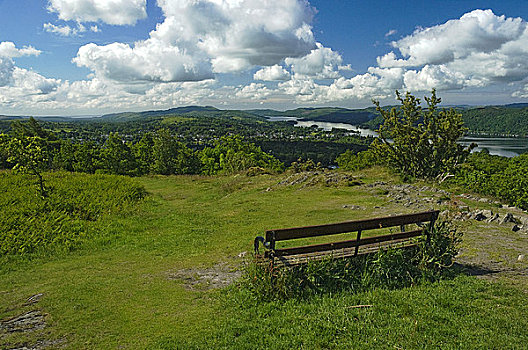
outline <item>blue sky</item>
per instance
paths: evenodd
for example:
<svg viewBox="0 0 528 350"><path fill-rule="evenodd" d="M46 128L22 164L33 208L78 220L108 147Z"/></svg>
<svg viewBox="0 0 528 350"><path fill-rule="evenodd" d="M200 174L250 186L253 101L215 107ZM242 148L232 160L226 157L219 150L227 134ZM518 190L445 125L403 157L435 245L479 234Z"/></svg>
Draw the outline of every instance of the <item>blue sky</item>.
<svg viewBox="0 0 528 350"><path fill-rule="evenodd" d="M435 87L446 104L498 104L528 101L528 1L473 1L455 0L433 1L253 0L0 0L0 115L96 115L110 112L161 109L194 104L215 106L221 108L264 108L287 109L302 106L338 106L356 108L371 106L372 97L392 105L395 89L409 91L422 96Z"/></svg>

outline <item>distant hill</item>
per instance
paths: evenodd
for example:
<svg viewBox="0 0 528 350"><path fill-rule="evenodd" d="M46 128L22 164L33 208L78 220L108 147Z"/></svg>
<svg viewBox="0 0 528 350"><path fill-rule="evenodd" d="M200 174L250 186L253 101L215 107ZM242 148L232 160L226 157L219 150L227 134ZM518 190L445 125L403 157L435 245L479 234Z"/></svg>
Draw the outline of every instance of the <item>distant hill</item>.
<svg viewBox="0 0 528 350"><path fill-rule="evenodd" d="M67 122L83 120L90 120L94 118L93 116L80 117L62 116L34 116L35 119L44 121L55 122ZM29 119L30 116L12 116L0 115L0 121L12 121Z"/></svg>
<svg viewBox="0 0 528 350"><path fill-rule="evenodd" d="M98 118L88 117L63 117L59 116L35 117L37 119L55 122L90 121L113 122L138 121L146 119L162 119L166 122L180 118L209 117L246 118L261 120L270 116L286 116L299 118L300 120L345 123L361 126L375 130L383 121L382 117L377 113L374 107L359 109L353 109L330 107L299 108L283 111L268 109L236 110L224 110L209 106L187 106L162 110L155 110L139 112L128 112L108 114ZM445 106L445 108L455 108L463 117L464 122L470 133L476 134L528 136L528 103L516 103L499 106L470 107L465 105ZM0 115L0 122L9 123L14 120L28 119L28 116L10 116ZM385 106L382 108L387 109L399 106Z"/></svg>
<svg viewBox="0 0 528 350"><path fill-rule="evenodd" d="M489 106L469 109L461 111L465 125L469 129L471 133L475 133L495 135L509 135L528 136L528 104L523 108L521 103L517 104L504 106Z"/></svg>

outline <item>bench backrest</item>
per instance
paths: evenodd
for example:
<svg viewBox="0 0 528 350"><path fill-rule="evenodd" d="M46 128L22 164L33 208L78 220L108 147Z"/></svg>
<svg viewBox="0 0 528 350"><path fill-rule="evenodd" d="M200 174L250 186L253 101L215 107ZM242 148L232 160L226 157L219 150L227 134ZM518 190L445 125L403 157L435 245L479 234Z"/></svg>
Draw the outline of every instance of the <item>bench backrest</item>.
<svg viewBox="0 0 528 350"><path fill-rule="evenodd" d="M438 216L439 210L393 216L362 220L350 221L338 223L322 225L270 230L266 231L266 241L270 243L270 248L275 250L275 242L287 240L338 234L382 228L400 226L423 222L434 222Z"/></svg>

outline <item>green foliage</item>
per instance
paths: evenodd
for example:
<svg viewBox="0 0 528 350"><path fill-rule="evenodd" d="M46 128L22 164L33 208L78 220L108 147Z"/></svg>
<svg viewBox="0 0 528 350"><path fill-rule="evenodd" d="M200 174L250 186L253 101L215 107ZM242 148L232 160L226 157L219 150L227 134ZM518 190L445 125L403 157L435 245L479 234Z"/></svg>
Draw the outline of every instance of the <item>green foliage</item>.
<svg viewBox="0 0 528 350"><path fill-rule="evenodd" d="M421 244L421 248L418 255L419 261L418 267L429 280L435 280L442 276L453 264L462 240L462 233L449 221L438 221L432 228L427 231L428 235L428 240L422 240Z"/></svg>
<svg viewBox="0 0 528 350"><path fill-rule="evenodd" d="M18 176L7 173L0 173L0 210L2 214L0 218L0 256L13 255L23 255L35 253L45 253L56 250L61 251L69 251L77 247L88 237L97 233L92 231L92 223L104 215L112 213L117 213L143 198L145 194L144 188L128 178L108 175L89 175L58 173L47 174L47 182L50 188L47 198L42 199L35 197L31 190L31 180L26 176Z"/></svg>
<svg viewBox="0 0 528 350"><path fill-rule="evenodd" d="M129 145L122 140L118 133L110 133L104 147L101 152L102 171L110 174L127 175L134 175L138 174L136 161L133 153Z"/></svg>
<svg viewBox="0 0 528 350"><path fill-rule="evenodd" d="M528 154L524 154L513 158L508 158L491 155L486 152L472 153L466 164L458 170L453 181L467 189L481 194L495 196L509 202L513 205L524 209L528 209L528 167Z"/></svg>
<svg viewBox="0 0 528 350"><path fill-rule="evenodd" d="M36 177L38 181L38 193L43 197L47 195L46 189L44 183L44 179L42 173L49 168L50 151L47 140L42 138L39 136L21 136L9 139L6 146L8 158L7 159L8 162L14 164L13 171L16 173L30 174Z"/></svg>
<svg viewBox="0 0 528 350"><path fill-rule="evenodd" d="M244 141L242 137L236 135L234 136L225 136L218 140L214 148L205 148L201 153L202 173L206 175L223 174L231 174L246 170L252 167L258 167L271 170L276 172L284 170L284 165L274 157L262 151L259 147L252 143Z"/></svg>
<svg viewBox="0 0 528 350"><path fill-rule="evenodd" d="M397 97L401 104L401 109L393 108L389 111L381 108L379 102L375 101L379 113L383 116L384 120L378 131L380 137L371 144L371 151L380 161L398 170L402 175L419 178L441 178L454 171L457 166L463 162L470 152L470 148L465 149L456 142L464 134L465 130L461 116L452 109L439 111L437 107L441 100L433 89L431 98L425 97L428 107L424 110L420 105L420 100L408 92L403 99L397 90Z"/></svg>
<svg viewBox="0 0 528 350"><path fill-rule="evenodd" d="M469 129L470 133L478 133L490 135L511 135L528 136L528 108L518 108L506 106L489 106L485 107L473 108L461 111L463 117L464 123Z"/></svg>
<svg viewBox="0 0 528 350"><path fill-rule="evenodd" d="M195 174L199 173L200 167L200 161L195 153L190 149L181 143L177 141L175 137L171 136L169 130L163 129L157 133L153 143L152 154L153 164L151 169L153 173L166 175L183 174Z"/></svg>
<svg viewBox="0 0 528 350"><path fill-rule="evenodd" d="M153 134L149 132L144 135L141 140L133 145L133 150L137 163L138 169L141 174L148 174L151 170L152 165L154 162L153 147L154 149L154 139Z"/></svg>
<svg viewBox="0 0 528 350"><path fill-rule="evenodd" d="M376 165L376 158L370 150L355 153L349 150L344 153L338 156L336 160L338 167L345 170L354 171L359 170L371 167Z"/></svg>
<svg viewBox="0 0 528 350"><path fill-rule="evenodd" d="M8 157L7 147L9 140L9 139L8 135L1 133L0 134L0 169L6 169L11 168L11 164L7 161Z"/></svg>
<svg viewBox="0 0 528 350"><path fill-rule="evenodd" d="M87 141L82 143L75 146L75 152L74 156L75 160L73 167L74 171L92 174L96 171L99 165L101 157L101 148L96 144L92 141Z"/></svg>
<svg viewBox="0 0 528 350"><path fill-rule="evenodd" d="M16 121L12 122L11 127L11 135L15 138L21 139L27 137L38 137L50 141L54 141L58 139L54 133L44 129L40 123L31 116L27 121Z"/></svg>
<svg viewBox="0 0 528 350"><path fill-rule="evenodd" d="M431 229L426 229L429 239L425 233L421 238L420 245L411 248L379 250L376 254L360 255L354 258L344 259L333 259L331 256L321 261L311 261L305 264L289 268L274 268L271 264L251 263L247 265L244 278L240 284L259 300L266 300L300 298L346 290L357 292L379 288L386 288L391 289L408 287L419 283L439 280L450 272L461 241L461 235L449 222L443 221L438 223Z"/></svg>
<svg viewBox="0 0 528 350"><path fill-rule="evenodd" d="M321 170L322 168L321 163L317 163L317 164L311 159L306 160L298 159L297 161L292 163L289 169L294 170L292 171L296 173L308 171L314 171Z"/></svg>

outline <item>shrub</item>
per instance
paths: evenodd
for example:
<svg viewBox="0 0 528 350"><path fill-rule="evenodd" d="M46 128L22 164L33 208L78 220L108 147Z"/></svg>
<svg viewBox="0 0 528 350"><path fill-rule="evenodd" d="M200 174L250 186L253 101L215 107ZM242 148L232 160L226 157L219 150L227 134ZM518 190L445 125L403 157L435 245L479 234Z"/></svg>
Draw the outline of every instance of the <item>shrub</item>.
<svg viewBox="0 0 528 350"><path fill-rule="evenodd" d="M247 264L241 286L249 291L257 300L266 300L300 298L304 298L319 294L337 292L343 290L358 292L374 288L384 288L391 289L407 287L427 281L434 281L449 275L462 235L447 221L437 223L429 232L429 241L425 234L421 237L419 245L403 249L380 249L377 253L368 255L360 255L354 258L342 259L335 259L330 256L322 261L310 261L306 264L288 268L275 268L270 264L257 263L256 261Z"/></svg>
<svg viewBox="0 0 528 350"><path fill-rule="evenodd" d="M368 150L356 153L348 149L346 152L340 155L336 158L336 162L341 169L353 171L360 170L371 167L377 164L374 156L372 152Z"/></svg>
<svg viewBox="0 0 528 350"><path fill-rule="evenodd" d="M15 255L25 255L35 253L48 253L52 251L71 251L77 247L90 236L98 234L92 224L104 215L115 214L129 207L140 200L145 196L145 189L130 178L119 176L57 173L45 174L48 187L48 196L44 198L35 195L30 177L5 173L0 173L0 237L0 256Z"/></svg>
<svg viewBox="0 0 528 350"><path fill-rule="evenodd" d="M284 170L284 164L272 156L262 151L261 148L250 142L245 142L241 136L233 136L223 137L217 141L215 148L206 147L201 153L202 171L204 175L227 174L231 174L257 167L263 168L275 172Z"/></svg>
<svg viewBox="0 0 528 350"><path fill-rule="evenodd" d="M322 166L320 162L316 163L311 159L305 160L299 158L296 162L292 162L290 167L289 169L293 170L294 173L297 173L309 171L317 171L322 169Z"/></svg>
<svg viewBox="0 0 528 350"><path fill-rule="evenodd" d="M379 136L371 145L370 150L378 160L397 170L406 177L427 178L436 178L443 180L459 166L468 156L473 145L465 148L457 143L458 139L463 136L466 130L463 126L462 116L453 110L438 110L437 106L442 100L436 97L436 93L433 88L431 97L425 97L427 108L422 110L419 99L408 93L403 97L396 90L397 98L401 104L401 108L393 108L387 111L380 107L379 102L374 101L380 114L384 120L378 131Z"/></svg>

